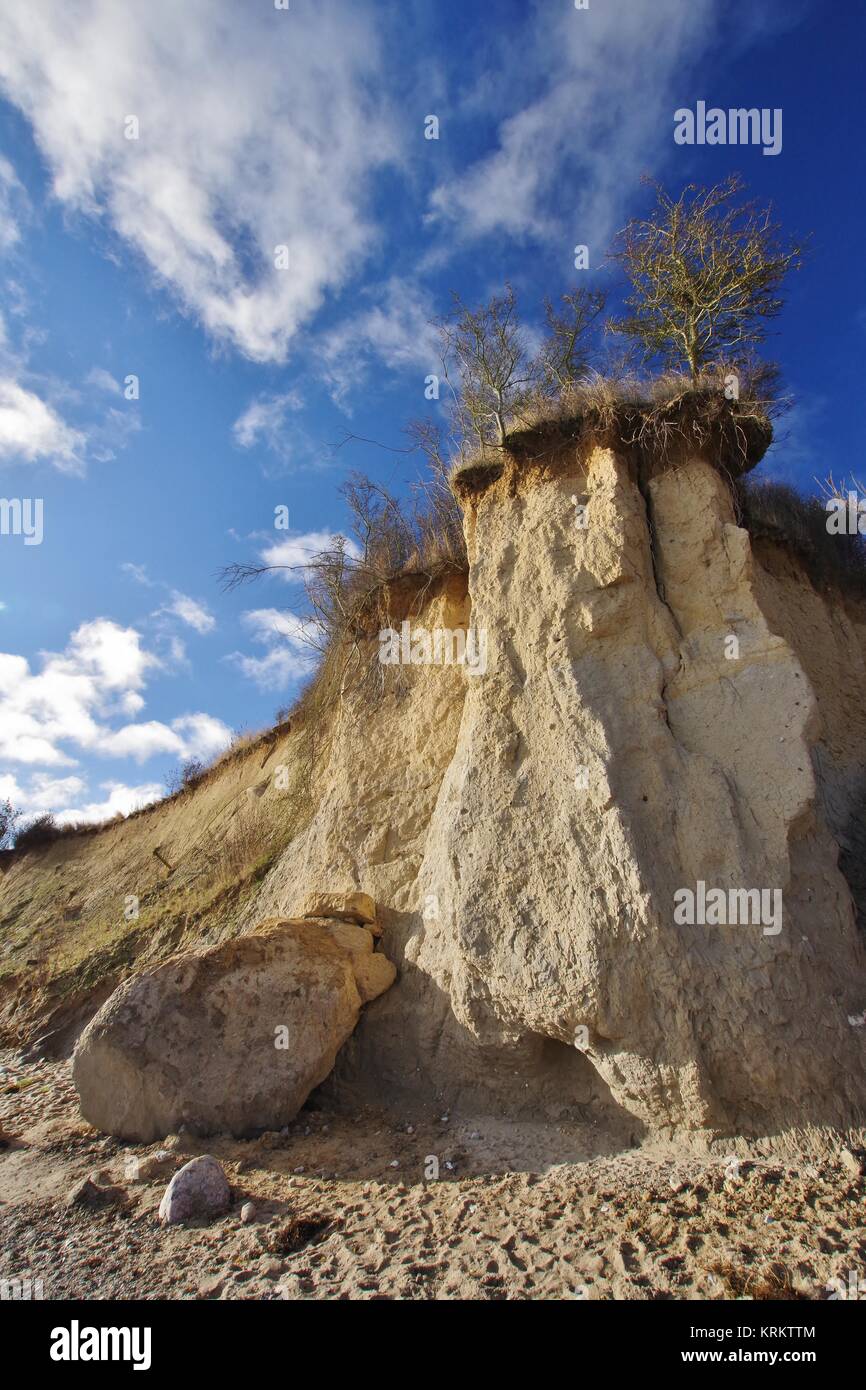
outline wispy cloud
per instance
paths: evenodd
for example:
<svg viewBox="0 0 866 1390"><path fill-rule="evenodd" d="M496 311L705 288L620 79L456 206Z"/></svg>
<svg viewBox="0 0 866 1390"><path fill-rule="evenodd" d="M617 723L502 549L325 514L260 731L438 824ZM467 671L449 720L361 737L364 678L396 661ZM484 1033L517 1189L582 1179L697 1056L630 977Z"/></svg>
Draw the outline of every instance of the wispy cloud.
<svg viewBox="0 0 866 1390"><path fill-rule="evenodd" d="M52 173L54 194L67 209L102 219L150 265L155 279L215 337L257 361L282 361L297 328L312 316L328 292L341 286L371 249L375 232L367 214L375 173L398 154L398 127L386 114L387 86L374 17L343 6L245 7L242 24L234 0L149 0L149 4L118 8L114 0L77 0L70 4L35 6L28 0L7 0L0 11L0 84L32 123L38 145ZM276 249L289 250L285 269Z"/></svg>
<svg viewBox="0 0 866 1390"><path fill-rule="evenodd" d="M172 615L202 635L212 632L216 626L216 620L204 604L178 591L173 591L170 602L163 607L160 612Z"/></svg>
<svg viewBox="0 0 866 1390"><path fill-rule="evenodd" d="M26 219L29 213L29 199L12 165L4 156L0 155L0 252L6 253L20 241L21 225Z"/></svg>
<svg viewBox="0 0 866 1390"><path fill-rule="evenodd" d="M11 281L13 312L9 325L0 315L0 465L48 463L62 473L84 476L89 459L98 462L114 459L141 427L139 409L129 402L121 409L93 399L93 392L116 394L121 390L110 374L99 368L93 369L84 380L90 389L89 398L82 400L82 391L67 382L33 372L30 363L31 350L46 337L40 328L23 322L27 306L23 291L18 298L16 283ZM74 424L67 418L71 407L82 417Z"/></svg>
<svg viewBox="0 0 866 1390"><path fill-rule="evenodd" d="M283 690L309 673L315 665L316 654L310 642L310 624L294 615L270 608L246 611L242 616L242 622L250 631L251 639L267 648L262 656L234 652L227 658L248 678L263 690Z"/></svg>
<svg viewBox="0 0 866 1390"><path fill-rule="evenodd" d="M151 580L147 573L146 566L137 564L133 562L125 562L120 565L121 570L136 582L144 587L156 587L156 581Z"/></svg>
<svg viewBox="0 0 866 1390"><path fill-rule="evenodd" d="M497 78L484 87L483 105L470 93L468 101L473 122L483 115L498 122L493 149L439 183L430 198L430 217L446 238L443 253L461 243L493 234L562 242L564 260L571 242L590 246L596 266L647 158L672 152L674 94L682 91L683 76L714 34L716 7L708 0L653 0L652 4L606 3L579 10L571 6L534 6L520 44L511 32L501 47ZM515 110L515 93L528 93Z"/></svg>
<svg viewBox="0 0 866 1390"><path fill-rule="evenodd" d="M276 453L281 453L285 448L285 421L290 411L303 410L303 398L295 391L289 391L278 395L262 395L251 401L232 426L232 435L240 449L249 449L261 442Z"/></svg>
<svg viewBox="0 0 866 1390"><path fill-rule="evenodd" d="M86 383L112 395L122 395L122 390L120 383L105 368L95 367L90 370L86 378Z"/></svg>
<svg viewBox="0 0 866 1390"><path fill-rule="evenodd" d="M313 531L286 537L261 549L260 557L263 564L274 567L284 581L295 584L303 582L303 572L314 555L323 551L334 549L335 534L327 531ZM358 546L349 538L345 538L346 554L359 556Z"/></svg>
<svg viewBox="0 0 866 1390"><path fill-rule="evenodd" d="M205 603L173 588L164 581L152 579L148 574L146 566L129 561L120 564L120 570L142 588L168 590L169 598L150 615L155 619L176 619L203 636L216 629L216 619ZM171 655L179 662L185 659L184 644L180 643Z"/></svg>
<svg viewBox="0 0 866 1390"><path fill-rule="evenodd" d="M319 373L337 403L345 408L353 392L368 380L373 372L383 366L391 373L414 374L418 380L419 398L423 398L424 376L436 372L439 361L439 340L433 321L435 314L432 298L420 285L401 277L393 277L388 281L367 291L367 297L374 301L370 306L351 316L323 335L316 344L314 354Z"/></svg>
<svg viewBox="0 0 866 1390"><path fill-rule="evenodd" d="M40 814L51 813L57 824L105 821L119 814L124 816L159 799L165 790L161 783L153 782L137 785L129 785L113 780L101 782L98 787L108 794L100 801L85 801L89 788L86 780L77 776L57 778L38 772L20 783L12 774L0 775L0 798L9 800L28 820Z"/></svg>

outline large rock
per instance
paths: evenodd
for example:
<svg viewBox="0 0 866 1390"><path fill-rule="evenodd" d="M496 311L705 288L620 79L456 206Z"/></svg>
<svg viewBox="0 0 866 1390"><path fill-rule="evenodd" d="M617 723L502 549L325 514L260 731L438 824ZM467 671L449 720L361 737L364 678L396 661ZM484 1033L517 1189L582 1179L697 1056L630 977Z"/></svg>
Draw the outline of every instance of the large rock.
<svg viewBox="0 0 866 1390"><path fill-rule="evenodd" d="M277 1129L290 1122L313 1088L331 1072L337 1052L354 1030L362 1005L387 989L397 973L392 963L374 951L370 932L346 923L320 923L278 918L263 922L258 931L201 952L180 955L131 977L114 992L84 1030L73 1058L73 1076L85 1118L102 1130L126 1139L151 1142L185 1125L191 1132L243 1134L255 1129Z"/></svg>

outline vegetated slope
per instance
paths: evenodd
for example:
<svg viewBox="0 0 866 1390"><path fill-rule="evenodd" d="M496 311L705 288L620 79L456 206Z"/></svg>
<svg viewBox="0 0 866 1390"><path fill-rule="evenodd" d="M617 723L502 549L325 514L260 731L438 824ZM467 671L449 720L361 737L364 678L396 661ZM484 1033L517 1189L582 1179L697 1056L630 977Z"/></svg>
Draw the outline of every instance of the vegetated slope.
<svg viewBox="0 0 866 1390"><path fill-rule="evenodd" d="M332 1097L386 1101L441 1094L506 1114L593 1118L628 1135L687 1128L711 1134L766 1131L782 1124L851 1123L866 1099L866 960L854 913L861 894L866 725L859 701L866 650L863 601L814 588L800 564L768 538L754 544L737 522L732 493L704 441L647 470L613 440L545 431L461 480L470 575L452 575L413 598L395 589L391 621L486 633L488 660L484 675L437 663L378 668L376 631L355 634L314 720L240 753L189 794L94 836L65 841L13 863L0 887L5 1036L23 1041L55 1028L60 1048L126 970L197 942L210 942L294 909L305 891L359 887L375 898L399 982L369 1008L327 1084ZM698 886L782 892L780 925L676 922L675 894ZM141 918L124 920L124 897L141 897ZM275 767L290 768L291 792L278 791ZM239 840L262 849L231 857Z"/></svg>
<svg viewBox="0 0 866 1390"><path fill-rule="evenodd" d="M49 1054L63 1054L95 1007L133 967L196 944L215 943L236 932L245 900L255 893L270 864L311 815L310 760L311 734L300 719L296 725L283 725L239 748L191 788L95 833L62 836L45 847L8 856L0 886L0 1022L5 1040L18 1043L46 1035Z"/></svg>

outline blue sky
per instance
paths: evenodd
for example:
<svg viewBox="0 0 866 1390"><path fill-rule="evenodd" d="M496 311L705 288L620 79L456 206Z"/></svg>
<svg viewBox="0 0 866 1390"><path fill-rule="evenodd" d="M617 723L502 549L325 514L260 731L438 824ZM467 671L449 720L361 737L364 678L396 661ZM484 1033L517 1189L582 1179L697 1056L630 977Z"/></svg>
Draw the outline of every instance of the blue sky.
<svg viewBox="0 0 866 1390"><path fill-rule="evenodd" d="M438 407L424 399L424 378L437 367L430 319L447 310L450 290L479 301L511 280L531 321L544 295L612 282L602 263L612 233L646 204L645 171L675 190L689 181L716 182L735 169L792 233L812 233L812 249L767 350L780 359L797 404L763 471L812 489L812 476L862 471L861 367L866 326L863 237L861 71L866 22L859 0L722 5L718 0L563 0L460 0L291 0L287 11L266 0L153 0L139 7L102 0L3 0L0 28L0 496L43 500L43 543L0 534L0 792L28 810L95 818L157 796L168 771L189 756L212 757L235 731L261 728L296 692L309 657L284 613L293 591L279 576L225 595L215 575L233 559L297 558L346 524L336 489L353 467L404 488L420 463L364 445L333 446L349 432L401 446L405 422ZM766 157L759 146L676 146L673 111L697 104L783 109L782 152ZM577 274L571 264L576 243L589 245L591 270ZM274 508L289 507L290 531L274 530ZM425 117L439 117L439 140L424 139ZM274 267L275 247L288 247L288 268ZM124 393L128 377L138 377L138 400Z"/></svg>

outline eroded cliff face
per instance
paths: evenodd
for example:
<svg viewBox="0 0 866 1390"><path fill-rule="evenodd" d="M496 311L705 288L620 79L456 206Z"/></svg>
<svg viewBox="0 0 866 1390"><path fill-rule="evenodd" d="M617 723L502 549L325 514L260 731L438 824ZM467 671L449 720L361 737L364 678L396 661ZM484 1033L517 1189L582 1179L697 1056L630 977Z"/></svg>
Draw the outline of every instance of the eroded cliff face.
<svg viewBox="0 0 866 1390"><path fill-rule="evenodd" d="M308 777L312 814L238 905L225 931L246 933L267 917L291 914L307 891L360 888L376 898L386 953L398 965L398 982L366 1011L327 1085L332 1094L396 1104L433 1098L507 1114L586 1117L623 1132L682 1130L755 1133L793 1124L850 1122L866 1098L866 962L852 894L859 895L866 724L860 701L866 622L858 606L816 593L796 566L773 547L755 547L735 521L728 487L714 468L698 457L639 481L634 464L610 449L562 443L531 471L510 466L465 501L470 580L454 577L408 619L413 628L471 629L486 636L486 671L432 663L395 668L372 707L348 686L328 716ZM751 921L700 921L701 886L750 897ZM279 811L278 793L264 770L250 792ZM6 875L11 879L41 872L35 854ZM221 802L217 825L232 821L230 804ZM747 899L728 899L744 918Z"/></svg>
<svg viewBox="0 0 866 1390"><path fill-rule="evenodd" d="M816 695L792 644L772 629L760 607L749 538L735 523L727 487L713 468L697 459L659 476L641 491L624 460L599 448L586 459L523 488L501 478L469 511L472 623L490 634L491 666L485 678L468 682L459 738L444 777L418 877L419 896L433 895L438 918L420 925L406 951L407 967L432 977L449 996L457 1020L483 1044L502 1044L537 1035L580 1046L617 1105L646 1125L753 1130L788 1121L838 1121L863 1101L864 1033L848 1021L864 1009L864 960L847 883L837 867L838 848L821 805L810 751L822 728ZM723 925L676 922L675 893L709 888L779 890L782 923ZM578 527L576 501L586 506L586 528Z"/></svg>

